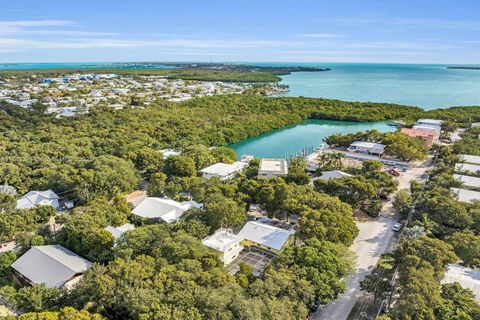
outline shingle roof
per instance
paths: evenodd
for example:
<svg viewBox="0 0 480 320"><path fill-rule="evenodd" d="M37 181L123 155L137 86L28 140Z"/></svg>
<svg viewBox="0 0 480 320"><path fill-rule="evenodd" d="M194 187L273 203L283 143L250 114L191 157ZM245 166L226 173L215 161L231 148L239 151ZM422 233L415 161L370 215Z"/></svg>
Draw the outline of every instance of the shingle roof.
<svg viewBox="0 0 480 320"><path fill-rule="evenodd" d="M35 284L45 284L46 287L53 288L59 288L75 276L84 273L91 265L91 263L67 249L59 245L47 245L45 246L37 246L33 247L13 263L12 267L32 283Z"/></svg>

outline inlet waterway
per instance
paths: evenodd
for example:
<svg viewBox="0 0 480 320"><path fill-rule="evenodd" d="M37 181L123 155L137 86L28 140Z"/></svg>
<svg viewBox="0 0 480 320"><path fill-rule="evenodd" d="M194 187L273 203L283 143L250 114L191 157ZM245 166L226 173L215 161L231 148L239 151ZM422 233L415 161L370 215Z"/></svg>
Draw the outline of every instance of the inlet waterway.
<svg viewBox="0 0 480 320"><path fill-rule="evenodd" d="M324 138L334 134L342 133L340 134L354 133L362 131L375 129L381 132L386 132L395 131L394 127L390 126L385 122L369 122L365 123L327 120L309 119L298 124L275 130L266 133L258 136L243 140L237 143L230 145L236 152L239 157L248 154L256 157L283 158L287 159L294 155L303 151L310 152L324 143Z"/></svg>

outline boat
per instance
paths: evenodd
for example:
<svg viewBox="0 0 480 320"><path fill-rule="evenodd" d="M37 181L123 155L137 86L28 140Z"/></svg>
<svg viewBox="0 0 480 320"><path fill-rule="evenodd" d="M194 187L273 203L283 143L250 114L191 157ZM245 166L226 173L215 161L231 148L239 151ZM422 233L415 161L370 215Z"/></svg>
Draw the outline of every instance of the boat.
<svg viewBox="0 0 480 320"><path fill-rule="evenodd" d="M398 127L401 127L405 125L406 123L406 122L399 120L394 120L396 121L391 121L387 122L387 125Z"/></svg>

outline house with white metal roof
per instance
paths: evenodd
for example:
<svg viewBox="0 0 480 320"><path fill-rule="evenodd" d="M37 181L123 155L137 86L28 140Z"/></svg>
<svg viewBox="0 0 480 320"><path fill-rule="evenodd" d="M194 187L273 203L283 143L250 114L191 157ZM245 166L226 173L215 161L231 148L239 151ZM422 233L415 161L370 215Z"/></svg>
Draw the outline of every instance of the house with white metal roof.
<svg viewBox="0 0 480 320"><path fill-rule="evenodd" d="M217 163L201 170L200 172L204 178L209 179L215 177L219 178L222 181L228 180L233 178L238 173L244 170L249 164L245 162L238 161L231 164L221 163Z"/></svg>
<svg viewBox="0 0 480 320"><path fill-rule="evenodd" d="M451 192L457 197L458 201L464 202L467 203L471 203L475 201L480 201L480 192L466 189L458 188L450 188Z"/></svg>
<svg viewBox="0 0 480 320"><path fill-rule="evenodd" d="M234 234L231 230L222 228L217 230L214 234L207 237L202 240L203 244L212 250L217 253L221 261L223 261L225 265L229 264L238 257L244 246L241 244L242 238Z"/></svg>
<svg viewBox="0 0 480 320"><path fill-rule="evenodd" d="M471 164L467 163L456 163L455 166L455 171L464 173L466 172L470 172L475 173L480 172L480 165Z"/></svg>
<svg viewBox="0 0 480 320"><path fill-rule="evenodd" d="M463 183L464 186L474 188L480 188L480 179L479 177L475 177L463 175L453 174L454 179Z"/></svg>
<svg viewBox="0 0 480 320"><path fill-rule="evenodd" d="M20 276L30 284L43 284L49 288L62 288L69 287L69 284L78 280L81 276L91 265L91 263L69 250L59 245L46 245L44 246L34 246L14 262L11 266Z"/></svg>
<svg viewBox="0 0 480 320"><path fill-rule="evenodd" d="M270 178L278 176L286 176L288 173L288 165L286 159L272 159L264 158L260 160L258 175L259 178Z"/></svg>
<svg viewBox="0 0 480 320"><path fill-rule="evenodd" d="M118 227L108 226L104 229L109 232L110 232L115 239L116 240L118 240L122 235L124 233L128 231L134 230L135 226L127 223L123 225Z"/></svg>
<svg viewBox="0 0 480 320"><path fill-rule="evenodd" d="M471 164L480 165L480 156L471 155L461 154L460 157L461 161Z"/></svg>
<svg viewBox="0 0 480 320"><path fill-rule="evenodd" d="M134 215L142 218L155 220L168 223L172 223L178 221L183 213L192 207L191 203L185 202L179 202L169 199L163 198L149 197L144 200L130 212Z"/></svg>
<svg viewBox="0 0 480 320"><path fill-rule="evenodd" d="M243 239L242 243L247 246L255 246L265 250L267 250L277 254L281 252L283 248L293 241L294 229L288 230L258 221L248 221L243 227L237 235Z"/></svg>
<svg viewBox="0 0 480 320"><path fill-rule="evenodd" d="M24 195L19 199L17 200L16 207L18 209L29 209L34 208L38 206L42 206L47 205L54 207L55 209L59 209L59 199L58 195L51 190L44 191L31 191Z"/></svg>
<svg viewBox="0 0 480 320"><path fill-rule="evenodd" d="M356 141L351 144L347 150L349 151L376 155L382 155L386 146L382 144L378 143L369 142L363 141Z"/></svg>
<svg viewBox="0 0 480 320"><path fill-rule="evenodd" d="M437 126L441 127L443 123L443 121L442 120L434 119L418 119L416 122L417 124L422 125L426 125Z"/></svg>
<svg viewBox="0 0 480 320"><path fill-rule="evenodd" d="M335 170L331 171L323 171L320 177L318 177L318 179L328 181L326 180L335 179L339 179L347 177L352 177L352 175L342 171L338 170Z"/></svg>

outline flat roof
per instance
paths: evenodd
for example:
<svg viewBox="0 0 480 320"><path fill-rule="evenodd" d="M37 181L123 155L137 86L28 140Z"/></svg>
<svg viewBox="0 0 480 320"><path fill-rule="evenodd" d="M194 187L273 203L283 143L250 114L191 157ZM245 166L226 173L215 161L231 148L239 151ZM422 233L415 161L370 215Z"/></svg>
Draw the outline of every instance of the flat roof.
<svg viewBox="0 0 480 320"><path fill-rule="evenodd" d="M451 283L458 282L463 288L467 288L472 290L476 298L476 300L480 302L480 270L465 267L455 264L449 264L444 278L441 283Z"/></svg>
<svg viewBox="0 0 480 320"><path fill-rule="evenodd" d="M461 160L467 163L474 164L479 164L480 166L480 156L471 155L461 154L460 157Z"/></svg>
<svg viewBox="0 0 480 320"><path fill-rule="evenodd" d="M441 126L443 122L442 120L434 119L430 119L426 118L424 119L419 119L418 118L417 123L428 123L437 125Z"/></svg>
<svg viewBox="0 0 480 320"><path fill-rule="evenodd" d="M243 227L237 235L242 238L272 249L277 250L281 250L289 238L294 232L290 231L280 228L276 227L256 221L248 221Z"/></svg>
<svg viewBox="0 0 480 320"><path fill-rule="evenodd" d="M480 171L480 165L471 164L467 163L456 163L455 166L455 170L464 172L468 172L468 171L472 172L476 172Z"/></svg>
<svg viewBox="0 0 480 320"><path fill-rule="evenodd" d="M48 245L44 246L37 246L33 247L13 263L12 267L18 272L34 284L45 284L46 287L53 288L61 288L64 284L75 276L81 274L91 266L90 262L67 249L59 245Z"/></svg>
<svg viewBox="0 0 480 320"><path fill-rule="evenodd" d="M225 252L240 242L242 238L234 234L231 230L220 228L213 234L203 239L202 243L206 246L221 252Z"/></svg>
<svg viewBox="0 0 480 320"><path fill-rule="evenodd" d="M285 159L272 159L264 158L260 160L259 171L266 172L284 173L285 175L288 171L287 162Z"/></svg>
<svg viewBox="0 0 480 320"><path fill-rule="evenodd" d="M480 201L480 192L466 189L458 188L451 188L451 190L457 197L459 201L463 202L467 202Z"/></svg>
<svg viewBox="0 0 480 320"><path fill-rule="evenodd" d="M475 188L480 187L480 178L478 177L467 176L465 175L453 174L453 177L457 180L461 182L466 186Z"/></svg>

